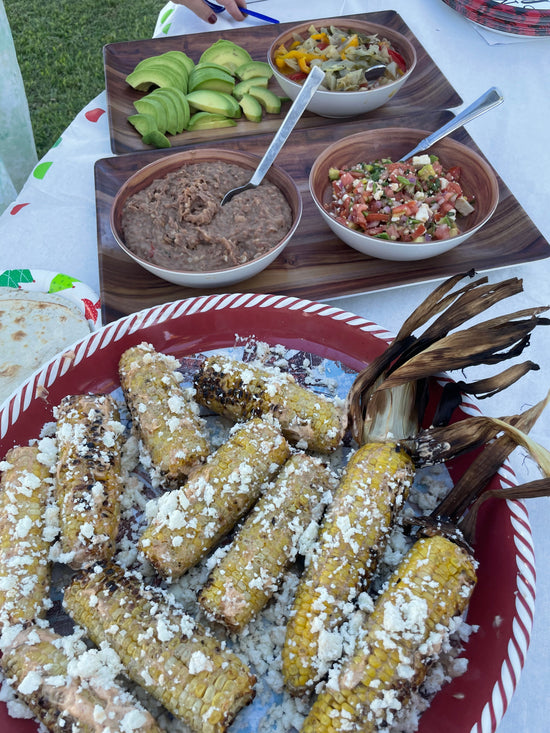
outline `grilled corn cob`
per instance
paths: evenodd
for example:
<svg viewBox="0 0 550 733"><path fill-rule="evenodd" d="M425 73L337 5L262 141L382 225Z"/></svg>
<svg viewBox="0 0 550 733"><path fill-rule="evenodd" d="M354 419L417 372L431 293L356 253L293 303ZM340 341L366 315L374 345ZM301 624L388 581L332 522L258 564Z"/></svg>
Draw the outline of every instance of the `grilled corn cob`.
<svg viewBox="0 0 550 733"><path fill-rule="evenodd" d="M121 435L123 431L115 401L108 395L83 394L64 397L57 409L57 423L56 434L58 446L58 456L56 472L56 496L59 509L60 538L61 550L69 555L68 562L73 568L82 568L99 561L110 559L114 554L120 514L119 501L121 486Z"/></svg>
<svg viewBox="0 0 550 733"><path fill-rule="evenodd" d="M139 548L161 575L175 579L195 564L229 532L259 497L263 485L289 457L290 447L278 429L258 417L242 426L235 426L229 439L209 458L207 463L195 472L182 488L167 492L158 499L155 513L139 541Z"/></svg>
<svg viewBox="0 0 550 733"><path fill-rule="evenodd" d="M0 467L3 471L0 487L0 626L30 621L45 614L50 581L49 547L51 538L47 537L46 511L53 483L47 466L39 460L40 450L36 445L11 448Z"/></svg>
<svg viewBox="0 0 550 733"><path fill-rule="evenodd" d="M335 633L346 618L358 593L368 586L388 537L394 516L407 494L414 474L413 464L407 453L390 443L371 443L363 446L352 456L321 526L318 542L298 587L286 634L282 655L284 681L292 692L298 693L311 688L326 672L341 650L334 647Z"/></svg>
<svg viewBox="0 0 550 733"><path fill-rule="evenodd" d="M302 728L302 733L329 733L358 731L372 733L385 727L424 679L430 662L437 657L453 618L464 613L476 581L474 562L468 552L444 537L436 535L417 540L391 578L388 584L376 601L374 608L358 635L354 651L316 699Z"/></svg>
<svg viewBox="0 0 550 733"><path fill-rule="evenodd" d="M117 733L130 730L134 733L163 733L154 719L131 695L112 679L111 672L105 665L101 666L81 640L79 650L77 640L71 650L71 639L59 636L50 629L31 626L20 631L4 650L0 664L17 697L26 704L40 722L55 733Z"/></svg>
<svg viewBox="0 0 550 733"><path fill-rule="evenodd" d="M188 398L180 385L181 377L177 372L179 364L175 357L157 352L150 344L142 343L125 351L119 360L119 375L125 398L141 442L143 461L149 465L154 477L175 484L184 480L193 468L204 461L210 451L204 424L193 401Z"/></svg>
<svg viewBox="0 0 550 733"><path fill-rule="evenodd" d="M414 469L401 441L413 437L422 421L427 395L427 378L447 368L458 369L482 363L495 364L521 352L528 343L528 335L536 325L550 322L538 316L545 308L521 311L461 330L457 328L495 303L521 290L521 282L513 279L491 287L485 279L451 292L464 275L460 274L440 285L406 320L393 341L358 374L348 395L348 417L352 435L361 447L347 472L333 508L328 511L318 547L298 589L283 651L283 670L288 687L296 692L313 685L328 670L329 662L339 656L338 638L332 633L342 621L346 602L353 601L359 589L368 586L393 515L404 498L399 490L390 491L377 510L377 481L374 477L369 491L369 473L375 467L368 464L356 471L364 452L394 450L399 445L405 465L400 466L409 484ZM477 394L503 389L536 365L528 364L513 373L507 369L500 377L462 386ZM450 401L438 405L437 419L447 422L456 403L456 393L450 392ZM371 510L361 511L351 507L356 496L363 498ZM404 411L412 416L412 420L402 420ZM424 327L424 332L417 337L413 333ZM378 530L376 525L381 519L382 527Z"/></svg>
<svg viewBox="0 0 550 733"><path fill-rule="evenodd" d="M226 730L239 710L253 698L255 679L243 662L178 608L168 602L166 596L162 591L143 586L136 576L113 564L109 564L103 570L97 566L93 571L74 580L65 592L65 607L76 622L86 629L91 640L98 645L106 641L118 654L130 679L139 684L197 733L218 733Z"/></svg>
<svg viewBox="0 0 550 733"><path fill-rule="evenodd" d="M234 420L245 420L255 416L271 413L276 417L286 438L292 442L298 442L312 451L330 452L340 445L346 425L346 419L344 407L299 385L290 374L266 367L261 368L220 355L214 355L205 360L195 377L196 398L199 403L208 407L217 413Z"/></svg>
<svg viewBox="0 0 550 733"><path fill-rule="evenodd" d="M239 631L264 607L277 589L284 572L296 556L300 539L317 512L319 518L323 507L322 496L334 486L331 472L317 459L301 452L292 456L283 467L272 487L264 493L238 532L229 549L214 568L199 595L199 602L210 617L222 623L233 631Z"/></svg>

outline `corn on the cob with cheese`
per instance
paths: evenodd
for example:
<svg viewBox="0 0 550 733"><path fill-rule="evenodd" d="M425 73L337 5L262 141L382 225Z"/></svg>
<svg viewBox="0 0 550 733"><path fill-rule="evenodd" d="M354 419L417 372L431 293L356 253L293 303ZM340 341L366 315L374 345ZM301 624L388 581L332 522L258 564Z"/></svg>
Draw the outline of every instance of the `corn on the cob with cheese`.
<svg viewBox="0 0 550 733"><path fill-rule="evenodd" d="M240 421L264 414L272 414L280 423L283 433L288 440L312 451L327 452L334 450L341 444L347 421L344 406L297 384L293 376L276 368L262 367L238 361L222 355L214 355L204 361L194 379L197 401L217 413L234 420Z"/></svg>
<svg viewBox="0 0 550 733"><path fill-rule="evenodd" d="M57 423L56 432L58 455L56 471L56 497L59 510L60 538L61 552L69 556L68 563L74 568L82 568L99 561L110 559L114 554L120 515L119 498L121 487L121 448L123 427L119 420L119 413L115 402L109 395L89 394L65 396L56 410Z"/></svg>
<svg viewBox="0 0 550 733"><path fill-rule="evenodd" d="M413 479L414 469L410 456L393 443L373 443L361 446L351 458L322 523L317 545L300 581L289 620L282 654L284 682L292 692L299 693L312 688L326 673L341 651L334 643L336 632L348 615L358 594L368 586L389 535L395 514L407 495Z"/></svg>
<svg viewBox="0 0 550 733"><path fill-rule="evenodd" d="M373 733L384 728L407 701L412 691L418 688L424 679L430 662L437 658L453 618L464 613L476 582L475 564L469 552L450 540L438 535L417 540L391 577L387 586L377 599L357 637L354 651L330 679L315 701L302 727L302 733Z"/></svg>
<svg viewBox="0 0 550 733"><path fill-rule="evenodd" d="M49 628L43 628L34 625L21 630L2 650L1 667L17 698L24 702L38 720L54 733L119 733L126 730L135 733L163 733L153 716L131 695L115 681L114 675L120 665L111 670L105 661L101 660L96 650L87 651L84 643L76 637L61 637Z"/></svg>
<svg viewBox="0 0 550 733"><path fill-rule="evenodd" d="M142 461L149 466L154 477L172 484L182 483L192 470L205 460L210 451L204 422L198 414L198 407L180 385L181 376L177 371L180 365L175 357L157 352L151 344L143 343L125 350L119 361L119 374L122 388L142 449Z"/></svg>
<svg viewBox="0 0 550 733"><path fill-rule="evenodd" d="M449 332L495 303L518 292L522 283L514 278L494 286L486 284L485 278L454 293L449 292L465 276L461 274L440 285L406 320L393 342L358 375L348 395L348 416L353 435L361 446L342 481L342 493L336 492L335 507L330 508L321 531L319 545L299 586L283 652L283 670L288 687L297 692L319 681L339 652L337 640L332 633L345 617L345 603L353 600L362 586L367 587L393 516L403 498L400 490L383 495L377 510L376 489L378 481L369 475L373 467L366 464L363 470L356 471L358 460L372 451L395 451L400 445L406 482L410 483L414 466L399 441L415 437L425 404L426 378L448 368L463 368L469 365L485 363L494 364L520 352L528 342L528 334L539 323L548 325L549 321L538 316L545 308L530 309L493 319L461 331ZM486 388L492 392L507 387L516 376L507 371L500 377L473 384L472 391L479 394ZM364 506L361 513L346 509L359 494L373 509L371 516ZM427 324L425 331L417 339L412 332ZM395 485L391 468L387 467L390 483ZM521 374L534 367L529 363L522 368ZM381 519L382 527L378 531L376 525ZM381 466L388 459L381 457Z"/></svg>
<svg viewBox="0 0 550 733"><path fill-rule="evenodd" d="M161 590L142 585L138 577L112 563L103 568L99 566L75 579L65 592L64 606L75 621L86 630L91 640L97 645L107 642L118 654L130 679L139 684L196 733L220 733L228 728L238 711L253 699L255 679L246 665L179 608L168 602L167 597Z"/></svg>
<svg viewBox="0 0 550 733"><path fill-rule="evenodd" d="M264 485L287 459L290 453L290 447L278 428L259 418L255 418L247 423L234 426L230 436L189 479L182 488L164 493L157 501L153 516L139 540L139 549L162 576L174 579L180 576L195 564L229 532L258 499Z"/></svg>
<svg viewBox="0 0 550 733"><path fill-rule="evenodd" d="M277 589L287 567L295 558L298 552L300 539L314 518L318 519L335 483L332 472L318 459L301 452L292 456L285 464L272 485L261 497L238 531L228 550L217 563L199 595L199 602L209 617L219 621L232 631L240 631L267 603Z"/></svg>
<svg viewBox="0 0 550 733"><path fill-rule="evenodd" d="M54 537L48 537L47 514L48 501L51 496L53 482L47 463L39 461L40 451L38 446L18 446L9 450L0 466L2 477L0 484L0 626L31 621L44 615L46 610L50 583L50 569L49 554L50 544Z"/></svg>

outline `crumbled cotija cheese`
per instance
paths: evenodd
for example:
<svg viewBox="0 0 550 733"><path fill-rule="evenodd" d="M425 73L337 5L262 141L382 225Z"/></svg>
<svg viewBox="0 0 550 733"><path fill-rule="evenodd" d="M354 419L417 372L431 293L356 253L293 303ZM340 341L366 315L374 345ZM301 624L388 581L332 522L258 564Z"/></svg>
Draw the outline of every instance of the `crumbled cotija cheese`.
<svg viewBox="0 0 550 733"><path fill-rule="evenodd" d="M287 621L298 581L298 571L295 567L285 576L268 607L237 636L228 634L219 627L209 623L196 601L197 591L204 585L211 569L227 550L227 546L221 546L176 582L163 584L190 615L182 617L176 630L160 615L155 613L149 633L165 641L178 634L184 638L193 634L196 620L211 627L222 643L227 645L252 666L259 678L256 687L258 705L242 712L231 730L241 730L245 720L252 721L250 729L263 733L288 733L293 729L299 730L310 706L311 698L294 698L285 691L281 671L281 653ZM123 453L123 486L121 496L124 536L119 538L116 561L125 567L138 567L146 579L157 580L153 570L136 551L136 543L142 529L152 517L161 515L170 527L176 529L186 526L186 512L191 500L184 487L174 492L170 491L157 498L163 487L162 477L152 469L150 458L134 432L126 441ZM320 613L319 655L326 666L353 647L362 616L372 608L372 597L367 593L361 593L358 598L342 605L348 617L338 633L323 626L324 601L330 601L330 594L318 599L316 608ZM308 563L315 547L320 517L316 518L300 533L298 521L292 521L291 551ZM287 378L284 372L288 365L286 348L272 349L259 345L257 356L276 360L276 367L264 366L273 372L266 391L272 395ZM381 584L387 569L402 557L410 541L401 527L393 527L377 582ZM407 600L397 615L389 611L386 620L388 627L398 625L412 634L426 609ZM313 366L303 359L304 380L315 386L324 385L326 391L335 394L341 380L328 378L321 364L313 375ZM465 660L450 661L433 676L433 691L426 681L427 694L433 694L447 677L464 671ZM243 463L231 476L232 487L223 487L228 496L246 487L251 471L251 464ZM429 511L440 482L436 479L433 486L422 492L411 492L412 501ZM156 703L143 695L169 733L184 733L183 724L170 720ZM57 454L57 443L52 437L43 437L40 446L44 464L54 466ZM196 651L190 659L189 672L195 675L212 670L212 664L206 655ZM79 674L93 674L93 665L108 654L103 648L79 661ZM168 408L172 413L167 423L169 432L176 428L183 402L179 396L169 397ZM142 714L137 711L123 719L118 728L123 733L130 733L142 723ZM340 522L340 531L352 548L357 546L357 533L347 517ZM219 427L217 417L214 421L212 445L222 445L234 428ZM426 649L438 646L456 654L456 648L436 633L426 643ZM208 509L212 501L213 485L205 479L197 490ZM57 532L56 513L52 506L47 523L51 540ZM396 731L414 730L414 716L419 714L413 711L405 721ZM105 433L104 444L108 448L119 428L115 424ZM389 693L381 705L398 711L398 701ZM267 573L252 582L258 587L275 582ZM331 457L334 466L344 462L348 449ZM253 378L253 371L245 369L240 375L245 383ZM426 697L415 700L416 712L427 705ZM20 519L17 530L24 536L29 526ZM143 668L143 682L152 682L149 670ZM62 562L70 559L52 551L52 558ZM109 731L109 721L103 721L98 710L97 719ZM143 368L152 357L146 354L138 368ZM108 664L114 672L117 668L117 660L113 658ZM24 681L31 687L37 682L32 676ZM95 596L90 599L90 606L97 606L99 600ZM333 498L330 491L323 500L326 505ZM186 538L178 537L174 544L184 543ZM137 411L146 412L146 405L139 405ZM173 367L176 371L180 364L173 358ZM54 435L55 423L42 432L50 430ZM211 527L214 532L216 519L213 515ZM84 530L92 536L93 527ZM400 667L406 673L406 661ZM79 439L76 429L72 439Z"/></svg>
<svg viewBox="0 0 550 733"><path fill-rule="evenodd" d="M41 675L37 672L31 670L27 674L21 684L17 687L17 691L24 695L32 695L32 693L39 689L42 680Z"/></svg>
<svg viewBox="0 0 550 733"><path fill-rule="evenodd" d="M195 651L191 656L189 664L189 673L193 675L198 674L202 672L209 672L213 671L213 665L212 660L207 657L203 652L199 651Z"/></svg>

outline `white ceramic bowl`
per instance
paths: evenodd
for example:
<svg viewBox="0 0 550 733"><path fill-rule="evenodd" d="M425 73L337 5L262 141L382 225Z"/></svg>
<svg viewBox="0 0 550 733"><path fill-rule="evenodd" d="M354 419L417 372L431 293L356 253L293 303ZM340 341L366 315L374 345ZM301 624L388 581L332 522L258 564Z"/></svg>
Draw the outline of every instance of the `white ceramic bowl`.
<svg viewBox="0 0 550 733"><path fill-rule="evenodd" d="M187 164L192 163L222 161L250 169L251 177L260 160L258 156L240 151L210 148L198 148L164 156L137 171L120 188L113 201L110 218L111 230L117 242L124 252L142 267L162 279L181 286L201 288L216 288L249 279L265 269L285 248L298 226L302 212L302 199L294 181L282 168L272 165L265 178L277 186L284 195L291 208L292 214L292 223L290 229L276 245L259 257L239 265L223 269L199 271L191 270L170 269L156 265L137 255L126 246L121 223L123 206L128 197L149 185L153 180L161 178Z"/></svg>
<svg viewBox="0 0 550 733"><path fill-rule="evenodd" d="M498 180L491 166L480 156L467 146L448 137L440 141L428 151L438 156L444 168L461 167L461 184L465 192L475 196L474 212L458 220L460 235L444 240L436 240L424 243L388 241L369 236L361 231L353 230L338 222L327 212L324 205L331 200L331 188L328 173L330 167L342 168L349 167L361 162L369 162L386 157L396 161L429 135L430 131L407 128L383 128L369 130L343 138L325 149L315 160L310 173L309 184L310 192L320 214L336 236L350 246L364 254L384 260L405 261L421 260L436 256L457 247L479 230L491 217L499 201Z"/></svg>
<svg viewBox="0 0 550 733"><path fill-rule="evenodd" d="M406 71L398 80L375 89L354 92L342 91L331 91L320 89L316 91L307 107L309 111L324 117L337 118L357 116L371 111L385 104L395 95L411 76L416 65L416 51L411 42L402 34L388 27L355 19L330 18L332 19L323 19L322 26L332 25L347 30L355 31L370 35L376 34L389 40L393 48L401 54L406 64ZM274 60L274 52L282 44L292 41L294 32L306 37L312 22L308 21L292 27L277 37L269 48L268 61L281 88L291 99L295 99L302 85L291 80L280 71ZM317 27L321 27L321 23L313 23Z"/></svg>

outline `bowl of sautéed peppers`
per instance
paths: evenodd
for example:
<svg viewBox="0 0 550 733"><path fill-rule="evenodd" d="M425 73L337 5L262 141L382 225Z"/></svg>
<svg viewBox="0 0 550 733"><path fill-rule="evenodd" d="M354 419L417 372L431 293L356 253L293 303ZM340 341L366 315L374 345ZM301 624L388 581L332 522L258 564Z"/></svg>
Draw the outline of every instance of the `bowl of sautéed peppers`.
<svg viewBox="0 0 550 733"><path fill-rule="evenodd" d="M299 92L302 84L313 66L318 65L325 71L325 79L308 104L308 110L318 115L335 118L356 116L373 110L383 105L397 93L413 72L416 65L416 52L409 40L399 32L381 25L353 19L333 18L314 23L306 22L288 29L277 37L271 45L268 55L268 61L281 88L293 100ZM387 67L383 75L372 81L366 81L365 73L370 67L381 64Z"/></svg>

